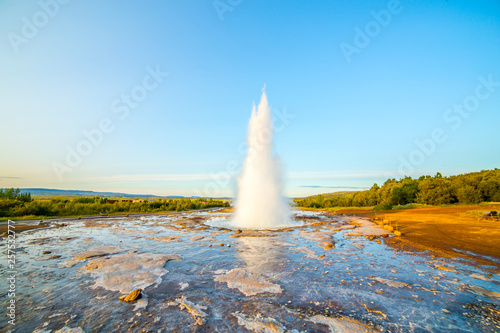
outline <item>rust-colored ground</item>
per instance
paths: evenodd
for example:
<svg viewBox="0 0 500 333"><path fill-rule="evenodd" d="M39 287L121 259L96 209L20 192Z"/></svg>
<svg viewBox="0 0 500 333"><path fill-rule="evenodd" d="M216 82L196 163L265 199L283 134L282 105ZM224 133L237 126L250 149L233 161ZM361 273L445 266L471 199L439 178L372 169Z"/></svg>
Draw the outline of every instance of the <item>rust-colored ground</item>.
<svg viewBox="0 0 500 333"><path fill-rule="evenodd" d="M341 210L336 213L369 217L376 223L382 223L384 219L390 221L391 225L401 231L402 236L386 238L384 243L403 250L416 251L428 250L440 256L458 256L477 261L483 264L493 265L500 269L500 223L500 219L465 216L468 211L489 211L493 210L500 211L500 205L491 205L489 206L464 206L442 207L425 207L401 210L379 211ZM494 259L482 258L482 256L492 257Z"/></svg>
<svg viewBox="0 0 500 333"><path fill-rule="evenodd" d="M23 222L18 222L13 226L15 227L10 229L16 233L24 231L33 229L46 227L46 225L34 225L18 224ZM0 235L4 238L7 234L8 230L8 226L7 224L4 224L0 225Z"/></svg>

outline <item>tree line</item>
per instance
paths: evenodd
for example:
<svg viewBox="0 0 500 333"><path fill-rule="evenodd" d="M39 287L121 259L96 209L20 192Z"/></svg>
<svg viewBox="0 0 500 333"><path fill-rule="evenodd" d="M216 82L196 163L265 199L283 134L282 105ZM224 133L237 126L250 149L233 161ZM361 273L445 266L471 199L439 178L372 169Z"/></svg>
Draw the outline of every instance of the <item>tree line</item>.
<svg viewBox="0 0 500 333"><path fill-rule="evenodd" d="M336 195L317 195L294 200L299 207L320 208L341 207L362 207L373 206L375 210L390 209L394 206L413 204L440 205L457 204L477 204L481 202L500 202L500 169L496 169L444 177L439 172L434 176L422 176L416 179L407 176L398 180L389 178L380 188L376 183L368 190Z"/></svg>
<svg viewBox="0 0 500 333"><path fill-rule="evenodd" d="M11 200L16 200L22 202L30 202L32 201L31 194L29 193L21 193L20 189L19 188L15 189L14 188L6 189L0 188L0 200L4 199Z"/></svg>
<svg viewBox="0 0 500 333"><path fill-rule="evenodd" d="M19 189L0 189L0 217L19 217L23 216L54 217L88 215L94 215L102 213L110 214L119 213L137 213L156 212L181 211L202 209L220 207L229 207L229 203L221 200L206 198L198 198L194 199L188 198L165 199L143 202L116 202L112 204L108 203L108 199L101 197L83 197L70 199L66 198L53 198L49 200L33 200L29 193L20 193Z"/></svg>

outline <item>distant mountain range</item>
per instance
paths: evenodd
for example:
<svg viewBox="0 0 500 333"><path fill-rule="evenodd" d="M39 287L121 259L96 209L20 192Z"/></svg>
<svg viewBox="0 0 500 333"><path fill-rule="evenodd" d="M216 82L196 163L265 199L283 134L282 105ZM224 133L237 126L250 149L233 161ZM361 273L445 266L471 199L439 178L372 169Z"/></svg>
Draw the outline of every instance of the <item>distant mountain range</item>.
<svg viewBox="0 0 500 333"><path fill-rule="evenodd" d="M182 196L160 196L149 194L131 194L115 192L100 192L81 190L61 190L57 189L37 188L20 188L22 193L28 192L32 195L55 195L78 196L90 196L113 197L146 197L169 198L185 198ZM189 197L192 198L199 198L197 197Z"/></svg>

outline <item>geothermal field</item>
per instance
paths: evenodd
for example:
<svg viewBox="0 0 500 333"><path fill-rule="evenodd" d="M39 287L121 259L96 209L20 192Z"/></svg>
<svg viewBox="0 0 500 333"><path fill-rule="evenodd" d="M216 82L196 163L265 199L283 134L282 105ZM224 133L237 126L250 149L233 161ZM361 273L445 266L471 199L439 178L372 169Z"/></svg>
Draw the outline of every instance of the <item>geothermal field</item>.
<svg viewBox="0 0 500 333"><path fill-rule="evenodd" d="M317 211L294 211L292 219L297 226L273 230L232 229L218 226L232 215L216 211L120 218L97 218L50 223L50 228L27 231L18 235L16 287L18 291L19 321L13 332L307 332L493 332L499 329L493 319L498 310L500 280L490 266L474 266L465 260L433 258L425 253L399 252L383 243L387 231L366 220L325 214ZM137 289L142 289L142 296L132 303L118 299ZM7 276L7 267L2 261L2 275ZM5 331L8 325L3 319L0 330Z"/></svg>

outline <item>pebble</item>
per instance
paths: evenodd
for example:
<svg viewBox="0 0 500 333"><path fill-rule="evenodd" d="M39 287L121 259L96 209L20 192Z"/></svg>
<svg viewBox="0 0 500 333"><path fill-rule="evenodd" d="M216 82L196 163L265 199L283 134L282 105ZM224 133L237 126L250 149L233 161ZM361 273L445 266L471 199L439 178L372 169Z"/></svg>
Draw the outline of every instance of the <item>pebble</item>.
<svg viewBox="0 0 500 333"><path fill-rule="evenodd" d="M132 302L136 300L141 296L142 290L143 289L136 289L126 296L122 296L118 299L125 301L126 302Z"/></svg>

